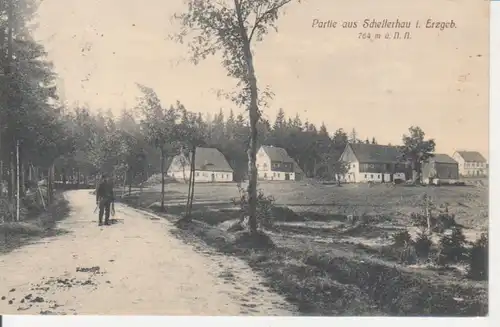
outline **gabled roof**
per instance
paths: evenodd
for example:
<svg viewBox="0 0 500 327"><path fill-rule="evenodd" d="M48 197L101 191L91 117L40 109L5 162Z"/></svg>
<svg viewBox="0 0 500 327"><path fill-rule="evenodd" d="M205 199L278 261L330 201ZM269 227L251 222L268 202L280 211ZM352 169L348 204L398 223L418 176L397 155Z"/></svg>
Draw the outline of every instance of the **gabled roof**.
<svg viewBox="0 0 500 327"><path fill-rule="evenodd" d="M460 156L467 162L486 162L486 160L479 152L475 151L457 151Z"/></svg>
<svg viewBox="0 0 500 327"><path fill-rule="evenodd" d="M263 145L261 147L268 156L272 162L273 161L288 163L295 163L295 161L288 155L287 151L283 148L271 146L267 146Z"/></svg>
<svg viewBox="0 0 500 327"><path fill-rule="evenodd" d="M233 172L233 170L227 161L225 157L218 149L214 148L210 148L196 147L195 166L195 170L204 171L212 171L229 172Z"/></svg>
<svg viewBox="0 0 500 327"><path fill-rule="evenodd" d="M431 158L431 160L437 163L456 164L458 164L455 160L448 155L446 154L439 154L435 153Z"/></svg>
<svg viewBox="0 0 500 327"><path fill-rule="evenodd" d="M399 158L401 154L396 146L381 145L377 144L354 143L352 144L348 144L351 148L358 161L362 163L393 163L400 162Z"/></svg>

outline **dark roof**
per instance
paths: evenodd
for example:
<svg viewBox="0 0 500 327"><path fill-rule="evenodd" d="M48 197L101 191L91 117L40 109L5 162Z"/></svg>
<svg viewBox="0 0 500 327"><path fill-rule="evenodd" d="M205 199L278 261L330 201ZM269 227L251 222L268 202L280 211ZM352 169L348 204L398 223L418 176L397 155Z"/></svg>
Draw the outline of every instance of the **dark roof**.
<svg viewBox="0 0 500 327"><path fill-rule="evenodd" d="M458 164L455 160L448 155L446 154L434 154L431 158L431 160L437 163Z"/></svg>
<svg viewBox="0 0 500 327"><path fill-rule="evenodd" d="M469 162L486 162L486 160L479 152L475 151L457 151L464 160L464 161Z"/></svg>
<svg viewBox="0 0 500 327"><path fill-rule="evenodd" d="M295 163L293 159L288 155L287 151L283 148L271 146L263 146L265 145L261 146L261 147L269 157L271 161L274 161L288 163Z"/></svg>
<svg viewBox="0 0 500 327"><path fill-rule="evenodd" d="M355 143L349 145L354 153L358 161L362 163L393 163L401 161L399 158L401 154L396 146L381 145L377 144Z"/></svg>
<svg viewBox="0 0 500 327"><path fill-rule="evenodd" d="M210 148L196 147L195 168L196 170L207 171L233 172L233 170L227 161L225 157L218 149L214 148Z"/></svg>

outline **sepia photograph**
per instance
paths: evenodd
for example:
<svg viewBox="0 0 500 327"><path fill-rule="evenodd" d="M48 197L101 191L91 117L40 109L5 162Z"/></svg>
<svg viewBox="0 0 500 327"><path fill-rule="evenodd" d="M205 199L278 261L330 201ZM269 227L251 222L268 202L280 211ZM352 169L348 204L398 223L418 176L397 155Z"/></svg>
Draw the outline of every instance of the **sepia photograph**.
<svg viewBox="0 0 500 327"><path fill-rule="evenodd" d="M466 0L73 0L0 0L0 315L320 316L325 317L485 317L489 315L489 209L490 1Z"/></svg>

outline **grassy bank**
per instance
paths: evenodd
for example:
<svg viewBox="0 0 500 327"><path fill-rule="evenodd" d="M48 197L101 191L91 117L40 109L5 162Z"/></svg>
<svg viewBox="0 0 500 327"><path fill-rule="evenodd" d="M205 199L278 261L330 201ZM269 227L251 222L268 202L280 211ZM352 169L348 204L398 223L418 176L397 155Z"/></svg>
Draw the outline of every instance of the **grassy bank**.
<svg viewBox="0 0 500 327"><path fill-rule="evenodd" d="M288 205L298 214L281 217L275 226L267 232L275 245L256 250L248 247L242 232L228 232L227 228L240 215L227 196L232 191L230 186L211 187L202 185L195 197L193 223L179 227L175 232L178 237L197 246L209 247L216 251L242 258L256 271L266 277L268 286L296 305L303 315L386 315L409 316L477 316L486 315L488 311L487 282L470 281L454 269L435 269L431 267L401 265L391 254L384 251L384 241L392 232L400 230L407 222L407 218L398 216L404 206L417 195L418 190L386 191L381 205L375 207L384 213L379 222L360 228L348 228L344 210L331 202L342 202L343 206L353 206L360 196L349 198L349 193L380 192L372 188L355 192L349 188L335 189L329 195L322 190L312 192L306 188L275 190L275 194L283 199L277 204ZM179 220L184 210L185 194L180 186L169 185L166 196L167 212L164 217L173 221ZM472 213L480 195L476 189L459 188L453 189L435 189L431 191L446 193L450 202L455 199L463 204L460 209L466 207ZM125 198L124 202L132 206L154 211L158 214L159 191L147 190L141 194ZM467 214L456 218L465 224L471 222L483 228L485 218L478 215L471 220ZM300 202L283 196L287 193L294 197L301 193L305 195ZM323 196L327 202L321 204L314 192ZM403 197L404 192L409 193L408 197ZM277 186L263 186L269 189Z"/></svg>
<svg viewBox="0 0 500 327"><path fill-rule="evenodd" d="M21 222L7 222L0 224L0 253L7 253L14 249L39 239L64 233L64 231L56 229L57 222L67 217L69 213L68 201L64 197L62 192L56 192L54 198L54 202L44 211L34 208L25 212L25 215Z"/></svg>

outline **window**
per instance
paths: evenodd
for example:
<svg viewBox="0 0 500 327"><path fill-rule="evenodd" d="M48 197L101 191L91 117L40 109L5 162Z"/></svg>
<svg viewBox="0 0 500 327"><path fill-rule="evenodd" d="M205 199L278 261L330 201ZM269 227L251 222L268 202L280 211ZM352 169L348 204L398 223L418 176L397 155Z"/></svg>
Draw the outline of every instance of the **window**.
<svg viewBox="0 0 500 327"><path fill-rule="evenodd" d="M354 164L352 164L352 168L355 168L357 166Z"/></svg>
<svg viewBox="0 0 500 327"><path fill-rule="evenodd" d="M382 175L378 174L378 178L381 178L381 176Z"/></svg>
<svg viewBox="0 0 500 327"><path fill-rule="evenodd" d="M196 174L196 175L198 178L200 174L199 173L198 171Z"/></svg>
<svg viewBox="0 0 500 327"><path fill-rule="evenodd" d="M278 173L277 175L278 179L280 177L280 173Z"/></svg>
<svg viewBox="0 0 500 327"><path fill-rule="evenodd" d="M367 174L366 175L365 173L364 178L367 178Z"/></svg>
<svg viewBox="0 0 500 327"><path fill-rule="evenodd" d="M273 177L276 177L276 173L273 173Z"/></svg>
<svg viewBox="0 0 500 327"><path fill-rule="evenodd" d="M371 174L370 177L371 178L373 179L373 174Z"/></svg>
<svg viewBox="0 0 500 327"><path fill-rule="evenodd" d="M263 166L264 169L267 169L268 168L267 163L264 163Z"/></svg>

